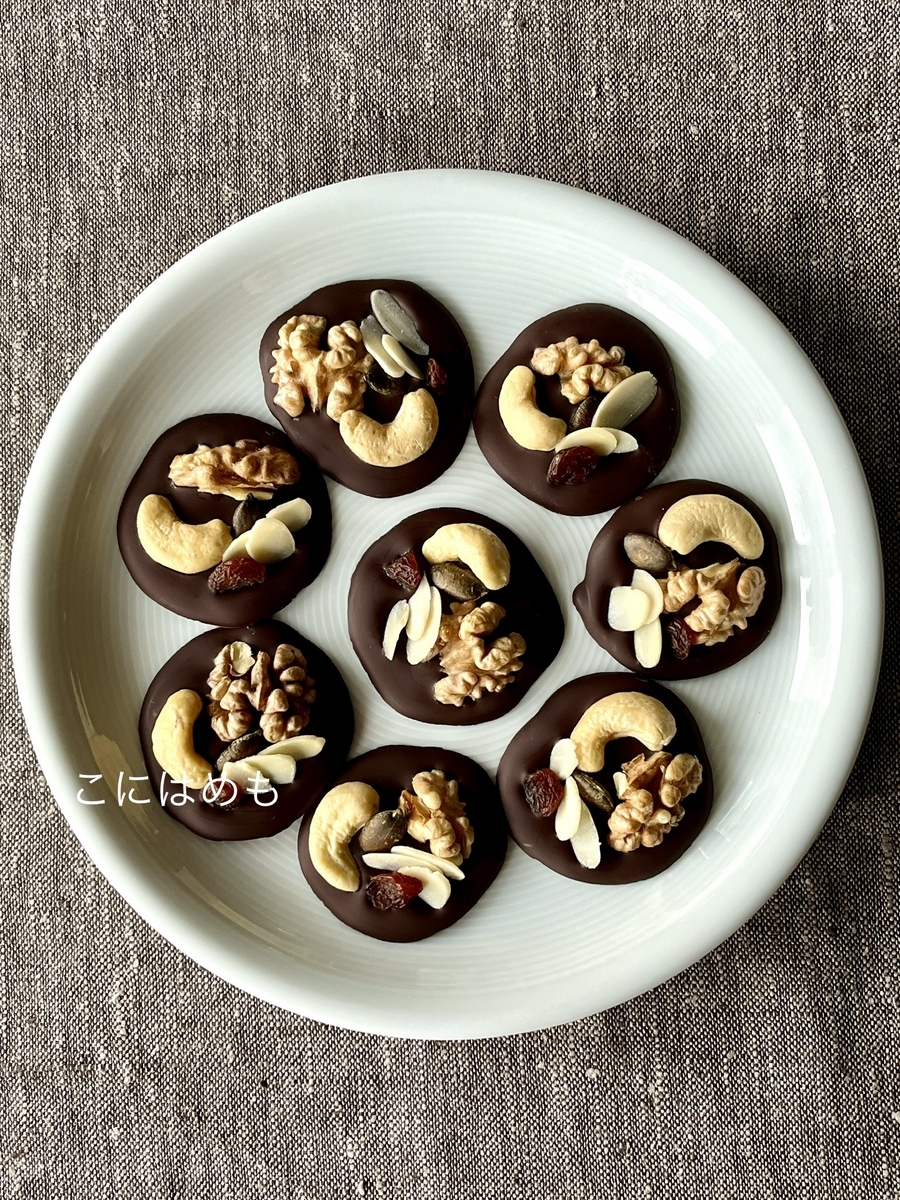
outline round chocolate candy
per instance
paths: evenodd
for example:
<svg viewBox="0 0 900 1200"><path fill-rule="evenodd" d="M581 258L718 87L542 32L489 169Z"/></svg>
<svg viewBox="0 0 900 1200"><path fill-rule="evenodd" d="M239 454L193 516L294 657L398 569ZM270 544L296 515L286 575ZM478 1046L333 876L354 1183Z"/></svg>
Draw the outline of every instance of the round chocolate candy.
<svg viewBox="0 0 900 1200"><path fill-rule="evenodd" d="M511 741L498 767L497 782L513 838L526 853L567 878L595 884L621 884L647 879L660 873L683 855L698 835L709 815L713 798L713 777L698 725L683 701L662 686L623 672L594 674L572 681L557 691ZM609 801L604 807L586 799L587 808L599 834L600 864L591 868L580 864L570 842L557 838L555 815L537 816L525 798L529 777L548 768L555 743L568 738L590 705L617 693L637 693L655 698L664 705L675 721L676 733L664 748L668 755L688 754L696 757L703 772L699 788L683 801L684 817L656 846L642 846L627 852L612 848L608 841ZM619 802L613 776L626 763L640 755L650 758L651 751L635 737L621 737L606 743L603 769L587 776L594 786L581 784L585 795L603 790L615 806Z"/></svg>
<svg viewBox="0 0 900 1200"><path fill-rule="evenodd" d="M474 378L469 346L456 320L442 304L421 287L409 281L369 279L344 282L323 287L293 305L270 324L261 340L260 359L267 405L293 442L314 460L325 473L352 490L375 497L392 497L416 491L440 476L455 460L466 438L474 404ZM425 387L437 408L437 431L425 452L399 465L385 466L362 460L343 439L340 420L329 415L327 401L329 377L321 387L320 406L316 412L307 390L303 388L302 410L296 415L276 399L280 388L271 376L281 332L290 319L305 316L322 318L329 329L351 320L358 328L373 317L372 292L386 292L400 308L400 320L410 321L415 335L406 338L416 349L401 343L398 353L410 359L419 377L406 372L388 375L377 361L351 385L361 392L352 406L383 425L394 421L405 395ZM310 352L327 349L325 328L310 332ZM375 301L388 325L390 320ZM366 349L358 343L358 354Z"/></svg>
<svg viewBox="0 0 900 1200"><path fill-rule="evenodd" d="M492 720L511 710L554 659L562 643L564 624L556 597L539 564L518 537L499 522L462 508L430 509L405 519L376 541L364 554L352 576L347 609L351 642L374 686L393 709L412 719L434 724L474 724ZM476 648L518 635L524 642L524 651L510 663L521 662L521 668L509 670L508 640L504 641L494 657L499 670L481 670L464 657L444 670L441 647L426 661L409 663L407 634L402 632L391 659L385 655L383 643L389 615L400 600L411 600L422 571L443 589L440 593L443 615L450 618L460 605L499 605L505 614L497 626L477 641ZM482 526L500 539L509 554L509 583L492 591L475 579L474 598L466 601L465 581L472 578L471 564L451 563L452 571L444 570L446 564L429 564L421 547L440 528L461 523ZM478 699L466 693L471 684L463 677L473 673L480 678ZM391 564L409 561L410 553L416 562L411 574L405 575ZM452 687L447 675L456 674Z"/></svg>
<svg viewBox="0 0 900 1200"><path fill-rule="evenodd" d="M323 651L286 624L276 621L264 621L242 628L212 629L193 639L175 653L157 674L146 693L139 719L140 741L152 788L168 814L199 835L212 840L246 840L275 835L285 829L325 792L345 764L355 726L350 696L337 668ZM289 705L281 715L286 723L293 714L296 726L308 712L308 721L298 729L291 728L291 735L321 737L325 743L318 754L298 760L294 781L274 787L277 795L255 783L233 807L223 808L205 799L203 788L184 787L166 774L153 751L153 729L170 696L187 688L204 702L193 727L193 748L211 766L213 779L218 779L222 770L215 765L236 739L221 738L214 729L209 680L218 653L235 642L248 646L256 664L261 651L275 664L279 646L295 647L303 658L292 663L293 693L270 663L264 690L269 693L280 685L283 696L268 706L273 712ZM246 695L238 698L237 706L245 709L248 731L259 732L263 715ZM272 748L279 744L262 736L251 749ZM243 675L249 685L259 682L248 669ZM220 797L230 799L234 790L222 787ZM265 698L265 692L254 694L258 703Z"/></svg>
<svg viewBox="0 0 900 1200"><path fill-rule="evenodd" d="M680 429L680 407L672 364L660 339L639 319L608 305L584 303L550 313L527 327L488 372L477 393L474 426L480 448L495 471L518 492L549 510L568 515L589 515L612 509L637 495L661 472L672 452ZM514 368L530 368L534 351L564 342L571 337L585 346L595 340L607 352L618 346L624 351L624 363L635 375L648 372L656 379L656 391L649 405L623 428L638 443L635 449L599 455L583 445L566 452L565 459L551 448L526 449L508 430L500 411L500 395L505 381ZM543 416L556 419L559 434L589 427L594 413L615 380L615 372L602 382L603 390L590 389L584 402L566 397L559 374L546 375L533 370L536 403Z"/></svg>
<svg viewBox="0 0 900 1200"><path fill-rule="evenodd" d="M442 908L431 908L417 896L401 908L380 909L374 906L366 889L375 876L387 874L386 868L365 865L358 831L348 845L359 874L359 886L353 891L343 891L331 885L312 864L309 849L309 833L315 809L306 815L300 829L298 847L301 869L313 891L339 920L362 933L381 940L395 942L416 942L449 927L469 912L496 878L505 860L508 842L506 821L496 788L487 773L468 757L442 748L393 745L371 751L352 761L336 783L363 782L378 792L380 811L397 810L403 791L411 791L414 777L421 772L439 771L458 784L458 795L474 834L471 852L459 865L465 879L450 879L450 895ZM429 853L430 844L418 841L406 833L397 844Z"/></svg>
<svg viewBox="0 0 900 1200"><path fill-rule="evenodd" d="M157 603L185 617L215 625L243 625L264 619L283 609L300 590L316 579L329 555L332 531L331 508L326 484L315 463L298 452L282 432L255 419L237 414L209 414L187 419L165 432L152 446L125 492L117 520L118 545L128 570L139 587ZM225 541L248 527L239 519L245 515L252 521L294 499L303 499L311 506L308 522L293 533L294 549L284 560L262 565L241 554L245 561L232 569L213 566L191 573L165 565L150 555L138 536L138 514L143 501L155 496L168 501L177 519L194 526L213 521L223 522L231 532L219 531ZM172 470L178 478L196 478L208 487L207 464L203 464L203 478L186 466L183 474L171 465L181 456L193 454L201 447L233 447L244 440L287 456L296 467L294 482L265 490L265 500L248 499L238 514L240 500L232 496L200 490L199 486L178 485L169 477ZM242 480L231 480L213 466L217 479L211 486L236 486ZM242 568L249 568L249 583L240 587ZM226 585L223 590L212 590L217 580Z"/></svg>
<svg viewBox="0 0 900 1200"><path fill-rule="evenodd" d="M747 657L766 639L775 621L781 601L782 580L778 547L773 527L758 505L740 492L715 482L693 479L656 486L617 511L598 533L588 554L585 577L572 594L574 603L590 635L622 665L645 676L669 680L689 679L715 673ZM673 597L661 614L661 655L656 666L641 665L635 647L635 632L612 629L609 619L611 589L631 586L636 569L645 562L653 568L648 573L668 586L669 570L683 571L721 565L724 577L721 584L732 608L741 602L736 590L744 569L759 568L764 578L764 589L756 611L742 620L747 627L734 626L725 640L707 641L717 634L692 627L703 623L691 614L700 606L702 597L696 596L675 610ZM735 546L718 541L704 541L685 554L674 553L666 566L652 562L652 553L664 514L675 504L693 496L720 496L747 511L762 537L762 552L753 557L742 556ZM715 580L711 577L700 586L713 588ZM727 575L723 568L738 563ZM644 559L641 546L651 557Z"/></svg>

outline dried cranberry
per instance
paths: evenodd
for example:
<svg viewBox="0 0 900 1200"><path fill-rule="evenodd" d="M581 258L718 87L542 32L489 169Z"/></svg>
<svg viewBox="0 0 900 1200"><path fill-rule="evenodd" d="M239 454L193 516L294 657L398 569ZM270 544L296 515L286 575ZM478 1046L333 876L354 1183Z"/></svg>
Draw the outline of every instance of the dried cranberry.
<svg viewBox="0 0 900 1200"><path fill-rule="evenodd" d="M420 584L422 577L421 571L414 551L411 549L405 553L399 556L391 562L384 566L384 572L392 581L413 592Z"/></svg>
<svg viewBox="0 0 900 1200"><path fill-rule="evenodd" d="M435 395L439 396L443 395L446 389L448 380L446 372L439 362L433 358L429 358L427 363L426 372L426 383L429 390Z"/></svg>
<svg viewBox="0 0 900 1200"><path fill-rule="evenodd" d="M547 474L548 483L552 485L580 483L589 477L595 469L599 460L597 453L588 446L572 446L556 453L551 461Z"/></svg>
<svg viewBox="0 0 900 1200"><path fill-rule="evenodd" d="M681 618L675 617L668 623L667 630L671 649L674 657L679 660L683 660L687 658L694 642L693 633Z"/></svg>
<svg viewBox="0 0 900 1200"><path fill-rule="evenodd" d="M266 566L249 557L235 557L219 564L214 569L208 578L208 585L214 593L235 590L262 583L266 577Z"/></svg>
<svg viewBox="0 0 900 1200"><path fill-rule="evenodd" d="M366 889L367 900L378 910L403 909L422 891L423 885L419 879L396 872L377 875L371 878Z"/></svg>
<svg viewBox="0 0 900 1200"><path fill-rule="evenodd" d="M551 768L543 768L528 775L524 782L525 799L536 816L548 817L554 813L561 803L564 795L564 783Z"/></svg>

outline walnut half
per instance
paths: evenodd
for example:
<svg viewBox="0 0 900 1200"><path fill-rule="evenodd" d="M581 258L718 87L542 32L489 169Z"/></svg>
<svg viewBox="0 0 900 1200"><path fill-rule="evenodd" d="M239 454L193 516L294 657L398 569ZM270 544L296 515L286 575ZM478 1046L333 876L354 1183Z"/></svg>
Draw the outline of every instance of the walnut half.
<svg viewBox="0 0 900 1200"><path fill-rule="evenodd" d="M461 707L466 699L478 700L486 692L500 692L512 681L514 676L523 666L521 659L527 645L518 632L498 637L489 643L486 637L495 630L506 614L501 606L489 600L479 606L473 601L451 605L451 613L442 617L438 640L432 654L439 654L441 667L446 676L434 684L434 697L440 703Z"/></svg>
<svg viewBox="0 0 900 1200"><path fill-rule="evenodd" d="M459 798L457 780L448 779L440 769L418 773L412 780L412 792L404 790L401 795L400 808L408 820L407 833L417 841L428 842L431 853L458 866L469 856L474 840L474 831L465 814L465 806Z"/></svg>
<svg viewBox="0 0 900 1200"><path fill-rule="evenodd" d="M766 581L764 571L759 566L751 566L741 571L740 559L724 564L714 564L701 569L684 568L669 572L667 579L659 581L664 593L664 610L673 614L696 599L701 602L682 618L693 633L693 643L703 645L714 645L726 641L737 629L744 630L762 602Z"/></svg>
<svg viewBox="0 0 900 1200"><path fill-rule="evenodd" d="M661 750L648 757L640 755L624 764L616 778L619 803L608 819L608 842L616 851L631 852L641 847L654 847L660 844L667 833L678 825L684 816L682 801L697 791L702 781L702 766L695 756L683 753L674 757Z"/></svg>
<svg viewBox="0 0 900 1200"><path fill-rule="evenodd" d="M293 455L277 447L266 445L250 439L242 439L237 442L212 447L201 445L193 452L176 456L170 464L169 478L178 487L193 487L204 493L226 495L242 501L253 492L268 497L279 487L293 485L299 478L299 466Z"/></svg>
<svg viewBox="0 0 900 1200"><path fill-rule="evenodd" d="M351 320L328 328L326 338L327 348L319 346L327 327L327 319L321 316L292 315L279 331L278 346L272 351L274 363L269 372L277 390L274 401L294 418L303 413L307 399L314 413L324 406L329 417L338 422L343 412L362 410L368 370L372 367L372 356L366 352L359 327Z"/></svg>
<svg viewBox="0 0 900 1200"><path fill-rule="evenodd" d="M562 394L573 404L583 401L590 395L591 391L608 392L624 379L632 375L632 370L624 364L625 352L622 347L614 346L606 351L595 338L587 343L580 343L576 337L571 336L562 341L534 351L531 361L531 367L540 374L547 376L555 374L559 377Z"/></svg>

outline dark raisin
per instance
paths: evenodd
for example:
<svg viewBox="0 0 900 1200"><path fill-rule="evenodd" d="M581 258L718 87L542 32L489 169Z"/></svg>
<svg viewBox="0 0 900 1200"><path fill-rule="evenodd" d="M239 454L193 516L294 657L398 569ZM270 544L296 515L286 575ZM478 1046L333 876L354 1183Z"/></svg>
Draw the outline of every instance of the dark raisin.
<svg viewBox="0 0 900 1200"><path fill-rule="evenodd" d="M579 793L582 799L608 814L614 810L615 803L607 789L594 777L584 772L575 771L572 776L578 788Z"/></svg>
<svg viewBox="0 0 900 1200"><path fill-rule="evenodd" d="M556 453L551 461L547 474L547 480L551 485L574 484L582 482L590 476L596 468L599 458L594 450L586 446L572 446Z"/></svg>
<svg viewBox="0 0 900 1200"><path fill-rule="evenodd" d="M479 599L487 594L487 589L479 578L470 570L458 564L449 562L434 564L431 569L432 582L438 589L457 600L466 601Z"/></svg>
<svg viewBox="0 0 900 1200"><path fill-rule="evenodd" d="M261 732L257 730L248 733L230 742L221 753L216 761L216 768L220 773L225 763L237 761L255 754L265 746L265 740Z"/></svg>
<svg viewBox="0 0 900 1200"><path fill-rule="evenodd" d="M394 378L388 375L379 364L374 363L366 375L366 383L369 388L378 394L390 397L401 397L405 390L404 378Z"/></svg>
<svg viewBox="0 0 900 1200"><path fill-rule="evenodd" d="M219 564L213 570L208 579L208 585L215 594L261 584L266 578L266 566L249 557L236 557Z"/></svg>
<svg viewBox="0 0 900 1200"><path fill-rule="evenodd" d="M247 531L262 517L266 514L268 508L267 504L253 497L247 497L235 509L232 519L232 527L235 535L239 536Z"/></svg>
<svg viewBox="0 0 900 1200"><path fill-rule="evenodd" d="M574 432L589 427L599 402L598 397L589 397L577 405L570 417L568 424L568 432Z"/></svg>
<svg viewBox="0 0 900 1200"><path fill-rule="evenodd" d="M681 618L676 617L668 622L667 631L673 656L679 660L686 660L693 644L693 633Z"/></svg>
<svg viewBox="0 0 900 1200"><path fill-rule="evenodd" d="M427 363L426 374L426 384L428 388L434 395L441 396L446 391L448 380L446 372L439 362L434 358L429 358Z"/></svg>
<svg viewBox="0 0 900 1200"><path fill-rule="evenodd" d="M561 803L564 795L564 783L556 773L549 768L543 768L527 776L524 782L525 799L536 816L547 817L553 814Z"/></svg>
<svg viewBox="0 0 900 1200"><path fill-rule="evenodd" d="M422 891L423 885L419 879L396 872L374 875L369 882L366 889L367 900L376 908L383 911L404 908Z"/></svg>
<svg viewBox="0 0 900 1200"><path fill-rule="evenodd" d="M392 581L413 592L419 585L423 576L414 551L411 549L384 566L384 572Z"/></svg>

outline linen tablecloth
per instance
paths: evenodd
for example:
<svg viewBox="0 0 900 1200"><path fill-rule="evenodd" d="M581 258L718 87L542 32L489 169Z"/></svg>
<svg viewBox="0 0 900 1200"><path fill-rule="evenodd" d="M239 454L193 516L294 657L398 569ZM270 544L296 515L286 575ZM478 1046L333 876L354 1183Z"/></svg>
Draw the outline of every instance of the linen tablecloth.
<svg viewBox="0 0 900 1200"><path fill-rule="evenodd" d="M693 1199L900 1197L900 1051L898 1047L898 662L894 599L898 554L898 204L900 165L897 0L609 0L392 0L133 0L5 0L0 27L3 415L0 443L4 569L25 472L55 401L97 337L140 290L180 256L231 222L296 192L364 173L416 167L475 167L527 173L575 185L639 209L699 244L750 286L799 339L832 390L861 452L880 518L886 560L889 618L884 672L873 724L847 790L814 849L766 907L713 955L655 992L600 1016L544 1033L468 1044L402 1043L330 1029L270 1008L210 976L156 936L113 892L76 843L42 780L18 709L8 650L2 656L4 699L2 931L2 1195L33 1198L265 1198L670 1197Z"/></svg>

